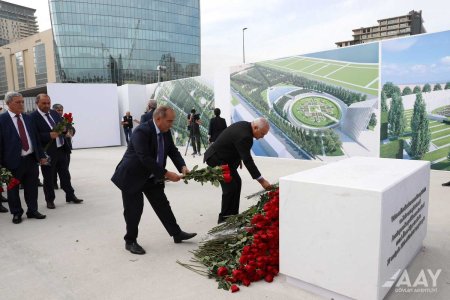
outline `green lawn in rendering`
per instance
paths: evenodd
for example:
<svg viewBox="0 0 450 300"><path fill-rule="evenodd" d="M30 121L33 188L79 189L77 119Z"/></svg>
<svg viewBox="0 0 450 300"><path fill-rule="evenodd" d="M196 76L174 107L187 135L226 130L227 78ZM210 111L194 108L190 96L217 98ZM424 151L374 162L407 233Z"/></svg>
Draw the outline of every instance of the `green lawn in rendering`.
<svg viewBox="0 0 450 300"><path fill-rule="evenodd" d="M380 157L385 158L393 158L402 159L403 157L403 149L402 145L403 141L401 140L395 140L388 143L384 144L381 145L380 150Z"/></svg>
<svg viewBox="0 0 450 300"><path fill-rule="evenodd" d="M351 67L349 66L339 70L327 77L341 81L348 82L361 86L365 86L370 83L376 78L378 77L378 68L369 68Z"/></svg>
<svg viewBox="0 0 450 300"><path fill-rule="evenodd" d="M335 103L325 98L321 97L308 97L297 100L292 107L292 111L295 118L304 124L313 127L324 127L332 125L336 123L336 121L340 119L341 115L340 109L338 107ZM329 118L330 115L332 118ZM334 118L335 120L331 119Z"/></svg>

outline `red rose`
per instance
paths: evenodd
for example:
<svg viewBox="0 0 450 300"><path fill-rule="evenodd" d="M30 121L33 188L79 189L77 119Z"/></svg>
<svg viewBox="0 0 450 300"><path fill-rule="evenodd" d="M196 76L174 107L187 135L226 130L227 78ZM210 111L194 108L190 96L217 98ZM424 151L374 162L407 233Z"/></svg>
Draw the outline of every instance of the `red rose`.
<svg viewBox="0 0 450 300"><path fill-rule="evenodd" d="M4 192L3 188L0 186L0 193Z"/></svg>
<svg viewBox="0 0 450 300"><path fill-rule="evenodd" d="M243 285L247 286L248 287L251 283L252 282L248 279L243 279L242 281Z"/></svg>
<svg viewBox="0 0 450 300"><path fill-rule="evenodd" d="M231 175L228 173L224 173L223 176L223 181L226 183L230 183L232 179Z"/></svg>
<svg viewBox="0 0 450 300"><path fill-rule="evenodd" d="M230 169L228 165L221 165L222 171L224 173L230 173Z"/></svg>
<svg viewBox="0 0 450 300"><path fill-rule="evenodd" d="M228 269L225 267L219 267L217 271L217 275L221 277L227 275L228 273Z"/></svg>
<svg viewBox="0 0 450 300"><path fill-rule="evenodd" d="M231 287L231 292L234 293L240 290L238 286L233 284Z"/></svg>
<svg viewBox="0 0 450 300"><path fill-rule="evenodd" d="M269 274L267 275L266 275L264 279L265 279L265 281L270 283L271 282L273 281L273 275Z"/></svg>
<svg viewBox="0 0 450 300"><path fill-rule="evenodd" d="M12 189L21 183L20 182L18 179L14 178L12 178L9 182L7 188L7 190L11 190Z"/></svg>

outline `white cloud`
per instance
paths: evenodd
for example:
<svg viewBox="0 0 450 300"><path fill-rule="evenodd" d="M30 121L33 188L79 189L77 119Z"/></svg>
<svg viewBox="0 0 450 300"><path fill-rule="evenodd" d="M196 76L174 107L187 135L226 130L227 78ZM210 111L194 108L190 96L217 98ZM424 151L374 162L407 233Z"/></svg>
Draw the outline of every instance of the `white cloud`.
<svg viewBox="0 0 450 300"><path fill-rule="evenodd" d="M410 48L416 44L417 40L416 38L402 38L404 39L391 40L383 41L382 43L382 47L383 51L394 52L400 52L406 50Z"/></svg>
<svg viewBox="0 0 450 300"><path fill-rule="evenodd" d="M450 64L450 56L446 56L442 58L441 59L440 61L445 64Z"/></svg>
<svg viewBox="0 0 450 300"><path fill-rule="evenodd" d="M423 64L418 64L411 66L410 70L415 73L423 74L428 72L428 66Z"/></svg>

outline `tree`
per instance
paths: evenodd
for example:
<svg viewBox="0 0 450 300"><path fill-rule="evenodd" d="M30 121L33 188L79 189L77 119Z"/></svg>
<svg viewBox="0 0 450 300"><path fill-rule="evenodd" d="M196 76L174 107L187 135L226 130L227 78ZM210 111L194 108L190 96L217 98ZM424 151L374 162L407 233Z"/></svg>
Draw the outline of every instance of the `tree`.
<svg viewBox="0 0 450 300"><path fill-rule="evenodd" d="M415 86L413 90L413 93L416 94L419 92L421 92L421 90L419 86Z"/></svg>
<svg viewBox="0 0 450 300"><path fill-rule="evenodd" d="M422 92L426 93L427 92L431 92L431 87L429 83L428 83L424 85L422 89Z"/></svg>
<svg viewBox="0 0 450 300"><path fill-rule="evenodd" d="M371 127L375 127L377 123L376 114L374 113L372 113L368 124L368 128Z"/></svg>
<svg viewBox="0 0 450 300"><path fill-rule="evenodd" d="M404 109L401 96L395 92L392 97L391 103L388 116L388 128L391 135L395 137L398 137L403 134L405 128L405 124Z"/></svg>
<svg viewBox="0 0 450 300"><path fill-rule="evenodd" d="M381 111L383 112L387 112L388 110L387 104L386 103L386 99L387 99L386 95L384 91L382 91L381 94Z"/></svg>
<svg viewBox="0 0 450 300"><path fill-rule="evenodd" d="M429 121L427 117L426 104L423 98L421 93L418 93L415 100L413 114L411 121L411 128L412 132L411 141L411 152L410 154L413 159L421 159L426 152L428 152L431 139L431 136L429 126Z"/></svg>
<svg viewBox="0 0 450 300"><path fill-rule="evenodd" d="M395 93L401 94L400 88L392 83L393 82L386 82L383 86L382 90L385 92L387 98L392 98L392 95Z"/></svg>
<svg viewBox="0 0 450 300"><path fill-rule="evenodd" d="M440 84L438 83L434 85L433 91L443 90L442 89L442 88Z"/></svg>
<svg viewBox="0 0 450 300"><path fill-rule="evenodd" d="M409 95L413 93L410 87L406 86L403 90L402 92L402 96Z"/></svg>
<svg viewBox="0 0 450 300"><path fill-rule="evenodd" d="M447 82L444 88L445 89L450 89L450 82Z"/></svg>

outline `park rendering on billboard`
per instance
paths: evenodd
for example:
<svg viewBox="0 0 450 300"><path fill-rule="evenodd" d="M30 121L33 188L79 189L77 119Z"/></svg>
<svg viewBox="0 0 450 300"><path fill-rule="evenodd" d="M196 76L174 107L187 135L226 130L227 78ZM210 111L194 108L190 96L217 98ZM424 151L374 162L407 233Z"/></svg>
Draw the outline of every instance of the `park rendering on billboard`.
<svg viewBox="0 0 450 300"><path fill-rule="evenodd" d="M269 135L263 140L254 142L253 151L256 155L287 158L314 159L325 161L332 161L352 156L379 156L378 127L379 52L378 43L364 45L278 59L239 66L232 68L230 81L232 98L232 122L244 120L249 121L259 116L266 117L272 125Z"/></svg>

